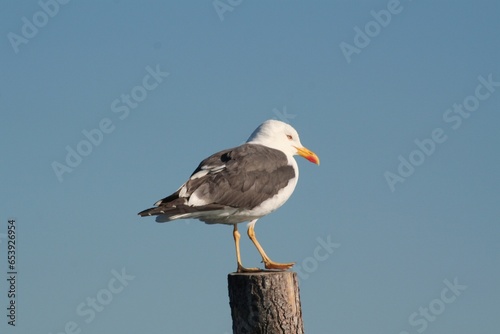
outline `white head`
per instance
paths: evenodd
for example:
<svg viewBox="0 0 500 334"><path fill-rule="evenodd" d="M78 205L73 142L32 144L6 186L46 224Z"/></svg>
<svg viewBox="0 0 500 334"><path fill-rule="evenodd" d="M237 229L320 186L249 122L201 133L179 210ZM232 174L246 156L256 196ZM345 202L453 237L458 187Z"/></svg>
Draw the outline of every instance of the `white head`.
<svg viewBox="0 0 500 334"><path fill-rule="evenodd" d="M286 155L299 155L314 163L319 164L319 159L316 154L306 148L301 144L299 136L296 130L289 124L276 120L267 120L258 127L252 134L247 141L247 143L258 144L262 145L283 151Z"/></svg>

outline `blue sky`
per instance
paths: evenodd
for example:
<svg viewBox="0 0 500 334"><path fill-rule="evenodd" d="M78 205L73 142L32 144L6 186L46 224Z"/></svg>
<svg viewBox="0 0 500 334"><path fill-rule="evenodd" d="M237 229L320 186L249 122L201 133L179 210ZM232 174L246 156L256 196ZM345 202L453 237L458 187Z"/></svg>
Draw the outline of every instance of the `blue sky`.
<svg viewBox="0 0 500 334"><path fill-rule="evenodd" d="M293 196L280 210L260 220L255 227L259 240L274 261L297 261L305 328L308 333L433 333L448 334L491 333L499 329L499 189L500 55L500 5L494 1L317 1L313 2L189 1L43 1L2 2L0 10L1 57L0 74L1 137L0 248L2 278L7 276L7 220L17 220L16 327L7 324L8 280L0 280L1 333L231 333L226 274L236 269L231 227L211 226L192 220L157 225L152 218L140 218L135 214L179 187L202 159L219 150L241 144L262 121L272 118L288 121L300 132L302 143L321 157L320 167L297 157L302 176ZM259 255L247 239L243 237L242 254L245 266L259 266Z"/></svg>

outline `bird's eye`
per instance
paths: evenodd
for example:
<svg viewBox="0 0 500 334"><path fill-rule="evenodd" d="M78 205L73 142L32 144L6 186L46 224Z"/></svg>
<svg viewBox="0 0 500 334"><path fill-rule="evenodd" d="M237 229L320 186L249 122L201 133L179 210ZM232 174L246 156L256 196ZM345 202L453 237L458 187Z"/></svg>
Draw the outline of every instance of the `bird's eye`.
<svg viewBox="0 0 500 334"><path fill-rule="evenodd" d="M290 141L291 140L294 138L290 135L287 135L287 137Z"/></svg>

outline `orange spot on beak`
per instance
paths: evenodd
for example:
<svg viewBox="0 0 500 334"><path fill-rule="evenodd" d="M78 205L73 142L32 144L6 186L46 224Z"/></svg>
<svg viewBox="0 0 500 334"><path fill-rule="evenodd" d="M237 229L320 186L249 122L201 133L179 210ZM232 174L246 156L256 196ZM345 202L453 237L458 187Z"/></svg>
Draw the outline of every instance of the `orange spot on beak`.
<svg viewBox="0 0 500 334"><path fill-rule="evenodd" d="M315 153L304 147L299 147L301 148L296 147L297 151L297 154L303 157L309 161L318 165L320 164L320 162L319 158Z"/></svg>

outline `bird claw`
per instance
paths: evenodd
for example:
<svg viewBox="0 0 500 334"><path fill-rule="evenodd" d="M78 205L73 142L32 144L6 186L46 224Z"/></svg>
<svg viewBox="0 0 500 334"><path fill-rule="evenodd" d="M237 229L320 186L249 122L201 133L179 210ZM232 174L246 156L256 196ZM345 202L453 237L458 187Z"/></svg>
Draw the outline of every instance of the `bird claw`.
<svg viewBox="0 0 500 334"><path fill-rule="evenodd" d="M287 270L293 267L295 264L294 262L290 263L281 263L271 262L267 262L265 263L265 267L266 269L281 270Z"/></svg>
<svg viewBox="0 0 500 334"><path fill-rule="evenodd" d="M237 272L238 273L247 273L258 272L262 271L262 269L256 268L247 268L240 265L238 265Z"/></svg>
<svg viewBox="0 0 500 334"><path fill-rule="evenodd" d="M293 267L295 264L294 262L290 263L279 263L271 261L267 262L264 262L265 266L265 269L255 268L256 267L251 268L247 268L240 265L238 265L236 273L252 273L270 271L282 271L287 270Z"/></svg>

